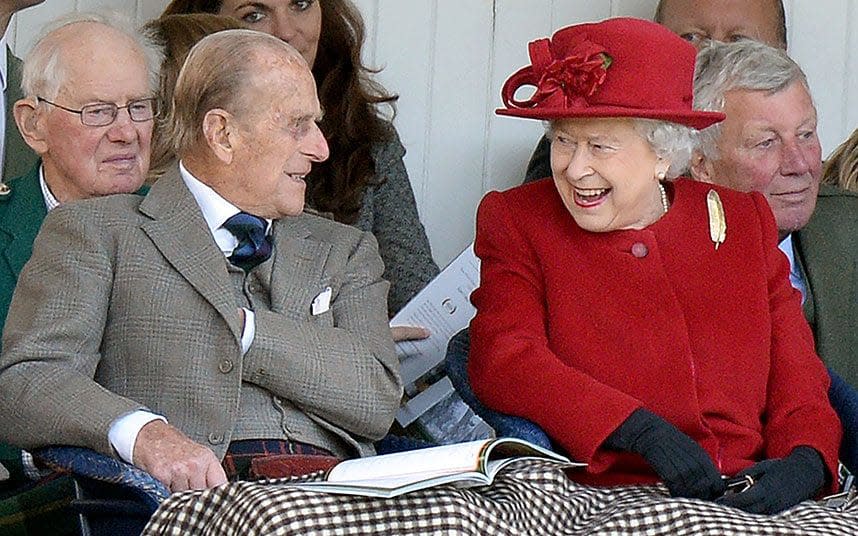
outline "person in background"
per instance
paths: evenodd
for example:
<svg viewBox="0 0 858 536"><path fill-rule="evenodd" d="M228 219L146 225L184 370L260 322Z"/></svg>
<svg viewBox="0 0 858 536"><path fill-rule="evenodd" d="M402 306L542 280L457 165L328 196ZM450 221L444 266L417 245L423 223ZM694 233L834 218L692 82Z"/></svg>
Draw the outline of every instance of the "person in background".
<svg viewBox="0 0 858 536"><path fill-rule="evenodd" d="M753 41L728 44L713 43L700 51L695 82L695 105L702 109L722 111L728 115L723 123L702 131L690 168L693 179L764 194L773 211L778 229L780 248L790 263L790 281L800 294L805 316L812 329L817 353L829 367L832 380L831 400L841 418L845 430L841 456L851 470L858 471L858 322L858 234L858 194L821 184L821 149L817 134L817 116L806 78L799 66L782 51Z"/></svg>
<svg viewBox="0 0 858 536"><path fill-rule="evenodd" d="M0 198L9 194L8 186L3 181L22 175L32 167L36 160L36 155L23 140L16 126L13 111L13 104L23 96L21 90L21 76L22 62L13 55L8 45L7 31L12 17L18 11L41 4L44 0L0 0L0 48L5 49L5 58L0 58L0 82L3 102L0 102L0 113L5 114L0 119L0 163L2 163L2 171L0 175Z"/></svg>
<svg viewBox="0 0 858 536"><path fill-rule="evenodd" d="M248 28L260 30L280 38L299 50L313 70L324 115L319 124L330 146L330 158L314 168L307 178L307 200L310 207L333 216L335 220L373 233L379 244L379 251L385 265L385 277L391 284L387 310L391 317L438 273L424 228L419 218L413 193L403 161L404 149L393 125L382 113L382 109L397 100L370 78L371 71L362 64L361 56L364 37L364 25L357 8L348 0L262 0L251 2L236 0L172 0L163 14L205 12L231 16L242 21ZM429 333L419 328L395 328L393 334L396 340L425 337Z"/></svg>
<svg viewBox="0 0 858 536"><path fill-rule="evenodd" d="M169 120L173 97L173 93L178 75L187 55L194 44L207 35L229 29L237 29L243 27L234 18L203 13L166 15L148 22L143 28L143 32L164 50L164 60L160 68L158 98L158 108L161 112L156 119L155 126L152 137L152 147L148 183L152 183L165 173L175 162L176 158L172 141L169 137Z"/></svg>
<svg viewBox="0 0 858 536"><path fill-rule="evenodd" d="M748 39L758 41L783 50L787 50L787 30L783 0L659 0L654 17L654 21L661 24L699 48L708 41L731 42Z"/></svg>
<svg viewBox="0 0 858 536"><path fill-rule="evenodd" d="M700 52L695 83L695 105L703 110L723 111L728 116L724 122L702 132L689 170L694 179L745 191L763 193L772 208L778 228L779 246L790 261L790 281L800 292L806 317L813 331L817 352L826 364L853 386L858 386L858 274L847 267L858 265L858 195L828 186L820 186L821 148L817 133L817 114L805 76L800 67L781 50L751 41L728 44L713 43Z"/></svg>
<svg viewBox="0 0 858 536"><path fill-rule="evenodd" d="M176 82L170 126L178 161L144 196L110 196L58 207L48 215L19 280L5 330L0 376L0 438L28 449L50 444L80 446L120 457L155 476L173 491L213 487L232 479L259 477L254 464L274 454L345 458L373 454L372 442L387 433L403 392L387 323L386 302L388 283L381 278L383 266L371 234L304 212L305 175L328 155L327 144L317 124L321 111L308 63L293 47L269 35L243 29L218 32L200 40L190 52Z"/></svg>
<svg viewBox="0 0 858 536"><path fill-rule="evenodd" d="M847 191L858 192L858 130L855 130L841 145L836 148L824 163L822 173L822 184L832 185Z"/></svg>
<svg viewBox="0 0 858 536"><path fill-rule="evenodd" d="M696 49L660 25L637 19L612 19L600 23L571 26L529 46L532 65L519 70L504 84L502 115L550 121L552 178L485 196L478 211L475 250L481 261L480 287L471 296L478 313L472 322L469 374L476 395L493 409L533 420L574 459L589 463L585 471L569 473L571 479L598 486L663 482L672 496L712 500L753 513L772 514L836 488L841 426L828 400L829 376L814 351L812 335L802 315L799 296L789 284L789 265L777 247L778 233L765 197L689 180L670 180L686 169L696 138L692 132L723 120L723 113L691 109ZM750 476L755 484L739 493L725 495L723 476ZM537 88L530 100L516 101L516 91L527 84Z"/></svg>
<svg viewBox="0 0 858 536"><path fill-rule="evenodd" d="M92 14L81 14L60 20L48 26L25 60L23 68L23 98L14 103L14 116L24 140L39 159L25 175L9 180L7 195L0 197L0 248L6 260L0 267L0 325L4 324L21 269L31 256L33 242L48 212L68 202L110 194L136 192L142 185L148 169L151 131L156 110L153 96L161 52L133 29L130 22ZM73 492L70 477L49 477L35 487L32 480L41 478L27 454L7 444L0 444L0 461L10 474L9 480L0 483L0 491L10 493L0 512L16 518L10 525L28 527L20 530L60 534L75 527L74 515L66 508Z"/></svg>
<svg viewBox="0 0 858 536"><path fill-rule="evenodd" d="M745 39L751 39L763 42L771 46L786 49L787 41L785 12L782 0L660 0L653 19L699 48L711 39L724 42ZM528 164L524 182L528 182L552 175L549 159L550 145L547 135L543 137L536 146Z"/></svg>

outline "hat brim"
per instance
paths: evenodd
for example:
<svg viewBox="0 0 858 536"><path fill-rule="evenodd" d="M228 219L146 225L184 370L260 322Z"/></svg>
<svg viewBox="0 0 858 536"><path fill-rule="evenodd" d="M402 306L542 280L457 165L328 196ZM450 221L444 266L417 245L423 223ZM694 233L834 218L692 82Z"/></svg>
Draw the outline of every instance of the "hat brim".
<svg viewBox="0 0 858 536"><path fill-rule="evenodd" d="M532 119L549 120L572 118L635 118L661 120L683 125L699 130L708 127L725 119L725 113L690 110L652 110L605 106L595 106L573 110L567 108L500 108L495 111L499 115Z"/></svg>

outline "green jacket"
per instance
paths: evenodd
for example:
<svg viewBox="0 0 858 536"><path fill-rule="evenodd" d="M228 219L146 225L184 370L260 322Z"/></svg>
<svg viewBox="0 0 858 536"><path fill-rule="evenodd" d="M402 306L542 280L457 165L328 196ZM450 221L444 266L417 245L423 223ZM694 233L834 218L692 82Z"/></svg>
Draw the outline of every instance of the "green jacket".
<svg viewBox="0 0 858 536"><path fill-rule="evenodd" d="M8 75L6 94L5 157L0 181L22 176L30 170L37 160L37 156L22 138L15 122L13 111L15 102L23 97L21 88L22 66L21 60L12 55L7 47L7 77Z"/></svg>
<svg viewBox="0 0 858 536"><path fill-rule="evenodd" d="M814 333L817 352L826 364L832 368L853 386L858 387L858 194L823 185L820 190L815 211L811 219L805 227L793 235L796 255L805 276L809 290L811 306L804 308Z"/></svg>
<svg viewBox="0 0 858 536"><path fill-rule="evenodd" d="M33 242L47 213L46 207L39 183L39 166L34 166L26 176L16 178L8 182L11 192L7 195L0 198L0 326L4 325L11 299L21 270L31 255ZM21 465L19 449L0 443L0 462L10 471L10 481L26 479Z"/></svg>
<svg viewBox="0 0 858 536"><path fill-rule="evenodd" d="M29 480L24 474L20 449L0 442L0 462L10 473L9 479L0 483L0 534L18 535L51 534L72 534L77 532L75 515L67 506L73 495L72 480L66 476L36 487L28 484ZM33 165L29 173L8 182L11 192L6 196L0 197L0 327L4 324L10 302L20 271L31 255L33 242L47 213L39 182L39 165Z"/></svg>

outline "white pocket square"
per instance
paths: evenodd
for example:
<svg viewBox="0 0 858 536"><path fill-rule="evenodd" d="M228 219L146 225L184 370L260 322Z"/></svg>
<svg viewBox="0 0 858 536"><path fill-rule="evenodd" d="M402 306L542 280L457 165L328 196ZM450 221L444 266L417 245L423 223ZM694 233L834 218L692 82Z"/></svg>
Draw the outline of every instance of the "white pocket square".
<svg viewBox="0 0 858 536"><path fill-rule="evenodd" d="M328 286L313 299L311 306L312 315L316 316L325 313L330 309L330 305L332 290L330 286Z"/></svg>

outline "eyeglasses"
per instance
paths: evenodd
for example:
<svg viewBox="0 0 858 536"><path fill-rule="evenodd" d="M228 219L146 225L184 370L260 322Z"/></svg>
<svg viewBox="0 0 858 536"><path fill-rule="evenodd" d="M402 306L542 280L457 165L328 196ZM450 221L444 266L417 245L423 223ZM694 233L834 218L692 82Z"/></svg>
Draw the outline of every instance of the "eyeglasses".
<svg viewBox="0 0 858 536"><path fill-rule="evenodd" d="M127 109L131 120L135 122L145 122L153 119L157 113L157 104L155 98L149 98L134 100L123 106L119 106L113 103L95 103L86 105L78 110L66 107L47 100L41 97L37 97L37 101L46 103L68 112L78 114L83 125L96 127L107 126L114 123L120 109Z"/></svg>

